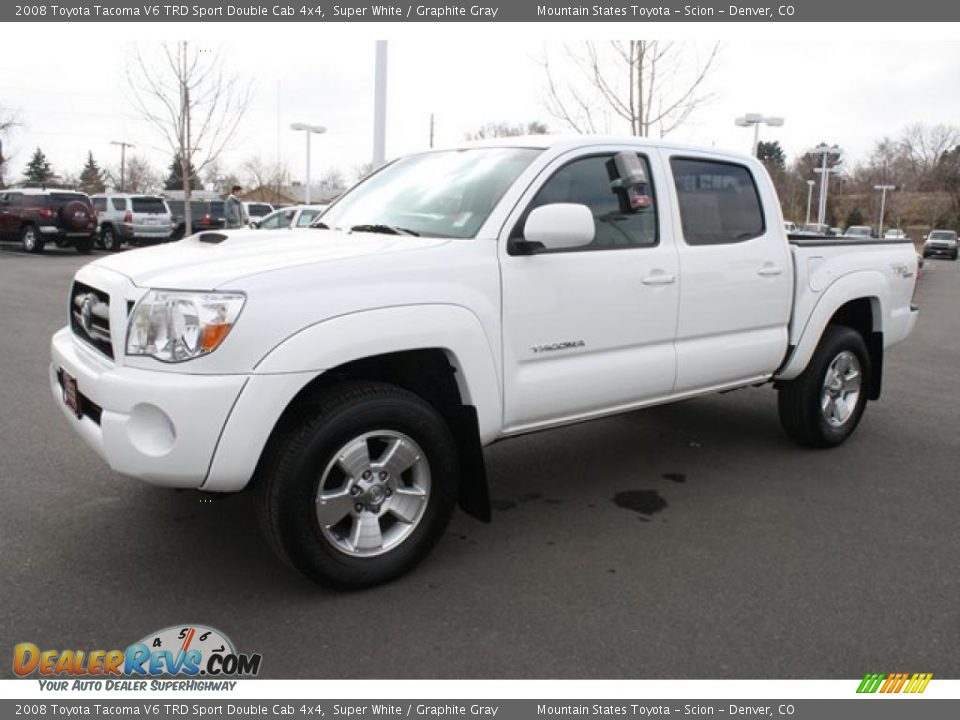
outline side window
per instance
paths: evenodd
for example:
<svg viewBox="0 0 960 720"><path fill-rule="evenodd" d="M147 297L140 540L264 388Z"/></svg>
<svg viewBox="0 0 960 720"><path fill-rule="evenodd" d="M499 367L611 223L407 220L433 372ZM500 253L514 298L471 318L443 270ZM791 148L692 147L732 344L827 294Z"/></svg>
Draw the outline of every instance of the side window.
<svg viewBox="0 0 960 720"><path fill-rule="evenodd" d="M303 210L297 220L296 227L308 227L313 220L317 215L319 211L311 210Z"/></svg>
<svg viewBox="0 0 960 720"><path fill-rule="evenodd" d="M282 215L281 213L277 213L267 217L261 222L260 227L263 228L279 228Z"/></svg>
<svg viewBox="0 0 960 720"><path fill-rule="evenodd" d="M125 199L119 198L112 198L110 202L114 211L118 211L121 212L125 211Z"/></svg>
<svg viewBox="0 0 960 720"><path fill-rule="evenodd" d="M22 194L18 193L10 193L6 196L10 207L23 207L23 198Z"/></svg>
<svg viewBox="0 0 960 720"><path fill-rule="evenodd" d="M519 237L527 213L540 206L556 203L574 203L586 205L594 216L595 236L592 244L576 250L599 250L654 246L658 243L656 203L652 201L642 207L632 208L624 192L614 187L613 154L586 157L576 160L560 168L540 189L528 208L515 233ZM639 155L648 179L652 177L645 157ZM651 183L649 191L651 198L654 194Z"/></svg>
<svg viewBox="0 0 960 720"><path fill-rule="evenodd" d="M102 212L106 210L106 198L98 197L93 199L93 203L94 207L98 212Z"/></svg>
<svg viewBox="0 0 960 720"><path fill-rule="evenodd" d="M687 158L672 158L671 166L676 188L684 239L688 245L706 245L736 243L760 236L765 230L764 218L757 188L750 171L744 166L725 162Z"/></svg>

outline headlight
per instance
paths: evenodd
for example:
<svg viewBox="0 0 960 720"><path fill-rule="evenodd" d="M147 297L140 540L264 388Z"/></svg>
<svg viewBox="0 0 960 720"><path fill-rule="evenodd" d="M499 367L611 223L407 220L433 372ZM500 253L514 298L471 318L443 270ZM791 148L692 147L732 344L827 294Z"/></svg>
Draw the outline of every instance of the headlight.
<svg viewBox="0 0 960 720"><path fill-rule="evenodd" d="M146 355L165 362L182 362L213 352L224 341L238 317L245 302L245 295L236 293L179 292L159 290L151 290L139 301L131 314L128 327L126 349L127 355Z"/></svg>

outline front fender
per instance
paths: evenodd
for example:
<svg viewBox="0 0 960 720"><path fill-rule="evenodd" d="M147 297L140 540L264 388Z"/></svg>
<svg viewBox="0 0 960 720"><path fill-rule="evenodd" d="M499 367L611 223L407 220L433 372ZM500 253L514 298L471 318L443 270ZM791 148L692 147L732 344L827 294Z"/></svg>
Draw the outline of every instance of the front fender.
<svg viewBox="0 0 960 720"><path fill-rule="evenodd" d="M491 442L499 432L502 422L501 383L493 347L478 317L464 306L449 304L432 304L381 308L338 316L308 327L288 338L267 353L255 366L254 373L261 374L312 372L319 373L355 360L395 352L433 348L443 349L456 372L456 378L464 403L476 407L482 443Z"/></svg>
<svg viewBox="0 0 960 720"><path fill-rule="evenodd" d="M790 380L800 375L807 366L827 326L839 308L851 301L866 298L870 300L873 319L873 331L883 333L885 321L885 310L889 305L889 288L887 279L881 272L869 270L847 274L837 279L822 292L810 312L796 342L789 358L775 378L782 380Z"/></svg>

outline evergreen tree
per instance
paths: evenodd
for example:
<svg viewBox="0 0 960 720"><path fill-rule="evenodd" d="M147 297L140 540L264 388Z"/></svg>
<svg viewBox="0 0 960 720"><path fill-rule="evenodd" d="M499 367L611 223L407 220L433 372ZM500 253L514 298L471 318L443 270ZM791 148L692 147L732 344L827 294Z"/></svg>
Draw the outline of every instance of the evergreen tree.
<svg viewBox="0 0 960 720"><path fill-rule="evenodd" d="M778 141L767 142L765 141L759 141L757 147L757 158L769 168L776 168L784 171L786 165L786 157L784 152Z"/></svg>
<svg viewBox="0 0 960 720"><path fill-rule="evenodd" d="M846 218L846 227L850 227L856 225L865 225L863 215L859 208L855 207L848 214Z"/></svg>
<svg viewBox="0 0 960 720"><path fill-rule="evenodd" d="M84 192L88 194L100 193L105 190L105 185L103 173L93 158L91 151L88 151L88 158L81 172L79 179L79 188Z"/></svg>
<svg viewBox="0 0 960 720"><path fill-rule="evenodd" d="M175 155L170 164L167 177L164 184L164 190L183 190L183 176L181 160L179 156ZM191 163L190 169L191 189L195 190L202 189L201 183L196 170Z"/></svg>
<svg viewBox="0 0 960 720"><path fill-rule="evenodd" d="M38 147L33 154L24 174L24 180L28 182L39 183L45 183L51 180L54 175L50 163L39 147Z"/></svg>

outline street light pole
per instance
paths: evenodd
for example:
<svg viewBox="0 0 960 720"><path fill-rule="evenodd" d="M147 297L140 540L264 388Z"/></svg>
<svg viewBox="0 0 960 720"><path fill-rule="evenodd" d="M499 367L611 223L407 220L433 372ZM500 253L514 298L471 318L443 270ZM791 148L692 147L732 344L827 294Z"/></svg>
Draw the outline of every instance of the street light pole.
<svg viewBox="0 0 960 720"><path fill-rule="evenodd" d="M746 127L753 126L754 130L753 144L751 154L756 157L759 143L759 128L760 124L765 124L772 127L778 127L783 126L785 120L781 117L765 117L759 113L749 113L741 117L735 118L735 124L740 127Z"/></svg>
<svg viewBox="0 0 960 720"><path fill-rule="evenodd" d="M805 225L810 225L810 216L812 200L812 193L815 181L811 180L807 180L808 188L808 194L806 210L806 216Z"/></svg>
<svg viewBox="0 0 960 720"><path fill-rule="evenodd" d="M387 85L387 41L379 39L376 43L375 56L375 87L374 110L374 136L372 169L376 170L384 164L385 160L386 93Z"/></svg>
<svg viewBox="0 0 960 720"><path fill-rule="evenodd" d="M878 185L873 188L882 192L879 222L878 236L882 238L883 236L883 227L885 208L885 199L887 191L892 191L896 189L896 186L892 185Z"/></svg>
<svg viewBox="0 0 960 720"><path fill-rule="evenodd" d="M818 212L818 224L823 225L825 222L826 205L828 192L829 174L838 170L828 167L828 158L832 155L839 155L841 151L837 145L829 146L825 144L821 144L812 150L811 153L822 155L822 166L814 170L821 175Z"/></svg>
<svg viewBox="0 0 960 720"><path fill-rule="evenodd" d="M311 137L312 133L321 134L326 132L326 128L322 126L303 123L294 123L289 127L295 131L304 131L306 135L306 166L305 181L304 204L310 204L311 199L310 192Z"/></svg>
<svg viewBox="0 0 960 720"><path fill-rule="evenodd" d="M126 148L134 148L136 145L123 141L110 141L110 145L121 146L121 168L120 185L119 192L125 192L125 154Z"/></svg>

